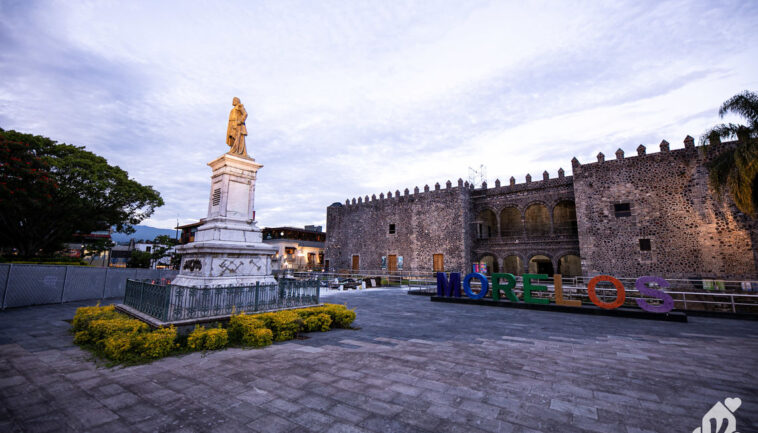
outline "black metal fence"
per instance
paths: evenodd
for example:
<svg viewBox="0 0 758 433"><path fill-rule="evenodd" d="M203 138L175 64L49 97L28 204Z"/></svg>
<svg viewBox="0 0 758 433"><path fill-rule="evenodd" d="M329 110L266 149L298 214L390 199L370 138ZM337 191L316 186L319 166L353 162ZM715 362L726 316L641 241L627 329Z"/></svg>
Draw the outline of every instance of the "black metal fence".
<svg viewBox="0 0 758 433"><path fill-rule="evenodd" d="M252 312L273 311L294 307L318 305L320 296L320 283L315 280L305 280L293 281L281 280L277 283L240 286L229 286L209 288L198 288L156 283L150 280L135 280L129 279L126 283L124 304L164 322L168 322L228 315L234 312Z"/></svg>
<svg viewBox="0 0 758 433"><path fill-rule="evenodd" d="M135 268L113 268L61 265L19 264L0 264L0 304L3 309L7 308L95 299L102 299L123 297L127 279L134 279L162 281L172 280L179 272L174 270L139 269Z"/></svg>

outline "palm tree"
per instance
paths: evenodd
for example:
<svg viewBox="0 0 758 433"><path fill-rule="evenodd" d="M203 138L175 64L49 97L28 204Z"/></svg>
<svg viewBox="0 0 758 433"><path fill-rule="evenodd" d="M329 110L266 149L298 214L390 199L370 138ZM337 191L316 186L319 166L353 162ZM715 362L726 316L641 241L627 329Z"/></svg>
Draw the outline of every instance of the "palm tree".
<svg viewBox="0 0 758 433"><path fill-rule="evenodd" d="M710 184L719 195L725 190L730 194L738 209L747 215L754 216L758 207L758 94L750 91L745 91L734 96L723 103L719 110L719 114L722 118L728 113L738 114L747 120L747 125L743 125L730 123L717 125L709 130L700 138L703 145L711 144L713 149L718 152L708 164ZM736 145L723 149L717 146L724 139L732 139L736 137L737 141Z"/></svg>

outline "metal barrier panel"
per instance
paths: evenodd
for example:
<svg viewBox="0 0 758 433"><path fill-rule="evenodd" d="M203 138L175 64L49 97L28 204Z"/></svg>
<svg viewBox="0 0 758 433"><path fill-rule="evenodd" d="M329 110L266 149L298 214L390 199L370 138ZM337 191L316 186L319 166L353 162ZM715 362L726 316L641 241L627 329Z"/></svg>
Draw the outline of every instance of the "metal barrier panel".
<svg viewBox="0 0 758 433"><path fill-rule="evenodd" d="M67 302L80 300L101 299L103 295L106 278L106 268L87 267L77 266L68 266L62 300L62 302Z"/></svg>
<svg viewBox="0 0 758 433"><path fill-rule="evenodd" d="M5 308L4 303L5 295L7 284L7 280L9 275L10 269L12 265L8 264L0 264L0 308Z"/></svg>
<svg viewBox="0 0 758 433"><path fill-rule="evenodd" d="M106 283L105 298L119 298L124 296L127 279L134 279L136 274L136 269L132 268L108 268L106 276Z"/></svg>
<svg viewBox="0 0 758 433"><path fill-rule="evenodd" d="M8 277L4 308L53 303L60 303L68 266L14 264Z"/></svg>

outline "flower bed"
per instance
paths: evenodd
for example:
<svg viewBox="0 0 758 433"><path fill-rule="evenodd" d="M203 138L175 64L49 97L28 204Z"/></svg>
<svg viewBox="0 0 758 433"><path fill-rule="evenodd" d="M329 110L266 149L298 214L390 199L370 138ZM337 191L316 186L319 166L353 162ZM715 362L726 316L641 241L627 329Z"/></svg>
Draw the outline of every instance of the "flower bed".
<svg viewBox="0 0 758 433"><path fill-rule="evenodd" d="M264 347L275 341L284 341L292 339L305 332L324 332L334 328L349 328L357 314L343 305L326 304L322 306L248 315L244 313L232 315L228 323L212 328L197 326L189 336L178 335L174 326L152 329L144 323L116 311L114 306L80 307L77 311L72 323L75 343L114 364L135 364L147 362L167 356L196 351L219 350L230 346L239 347Z"/></svg>

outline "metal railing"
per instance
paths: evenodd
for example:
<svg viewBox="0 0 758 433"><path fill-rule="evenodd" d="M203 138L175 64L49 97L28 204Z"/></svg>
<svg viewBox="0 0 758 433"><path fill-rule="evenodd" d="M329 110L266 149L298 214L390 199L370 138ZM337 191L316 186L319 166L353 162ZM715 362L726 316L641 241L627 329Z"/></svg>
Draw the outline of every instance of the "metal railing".
<svg viewBox="0 0 758 433"><path fill-rule="evenodd" d="M198 288L156 283L152 281L142 281L129 279L126 284L124 304L162 321L168 322L229 315L235 312L255 312L272 311L296 307L318 305L320 297L320 282L316 280L290 280L281 279L278 283L206 288Z"/></svg>
<svg viewBox="0 0 758 433"><path fill-rule="evenodd" d="M758 313L758 293L751 293L735 288L749 287L758 289L758 282L748 281L749 285L744 281L724 281L724 289L718 290L697 289L692 286L698 283L693 280L675 279L665 279L671 286L665 289L655 288L670 295L674 301L675 308L679 310L742 313ZM591 303L587 289L587 284L592 277L563 277L562 285L563 297L568 300L575 299L587 304ZM624 286L626 297L625 306L637 306L636 299L642 299L651 304L655 304L657 300L642 296L635 286L636 279L630 278L618 278ZM546 285L549 290L540 292L532 292L532 298L548 298L555 302L554 282L552 278L544 280L532 280L532 284ZM616 290L612 287L608 287L611 283L603 282L596 286L596 292L599 299L604 302L613 302L616 298ZM436 278L423 286L409 287L409 291L415 294L436 295ZM523 277L516 276L517 284L513 291L519 298L523 300ZM480 286L478 280L474 279L471 284L473 291L478 292ZM729 292L726 287L733 288Z"/></svg>

